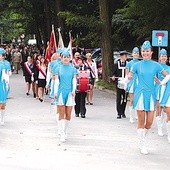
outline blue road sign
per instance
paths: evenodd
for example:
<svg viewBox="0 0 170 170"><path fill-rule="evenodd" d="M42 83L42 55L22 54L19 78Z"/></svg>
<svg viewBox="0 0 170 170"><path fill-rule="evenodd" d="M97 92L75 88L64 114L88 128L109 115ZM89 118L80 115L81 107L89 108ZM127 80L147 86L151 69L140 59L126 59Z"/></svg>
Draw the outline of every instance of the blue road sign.
<svg viewBox="0 0 170 170"><path fill-rule="evenodd" d="M168 31L162 30L153 30L152 33L152 46L163 47L167 47L168 45Z"/></svg>

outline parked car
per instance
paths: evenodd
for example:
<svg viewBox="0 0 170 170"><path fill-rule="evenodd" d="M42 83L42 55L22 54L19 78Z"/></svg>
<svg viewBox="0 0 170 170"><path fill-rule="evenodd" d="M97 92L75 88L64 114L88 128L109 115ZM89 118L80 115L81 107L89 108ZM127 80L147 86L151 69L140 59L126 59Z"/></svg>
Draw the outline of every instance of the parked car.
<svg viewBox="0 0 170 170"><path fill-rule="evenodd" d="M102 76L102 60L101 49L99 48L97 48L93 50L92 53L92 59L96 62L98 71L98 75L100 79ZM114 51L113 54L114 63L118 63L117 62L120 58L120 51ZM133 59L132 53L128 52L128 56L127 61L129 61ZM142 58L140 55L139 60L142 60Z"/></svg>

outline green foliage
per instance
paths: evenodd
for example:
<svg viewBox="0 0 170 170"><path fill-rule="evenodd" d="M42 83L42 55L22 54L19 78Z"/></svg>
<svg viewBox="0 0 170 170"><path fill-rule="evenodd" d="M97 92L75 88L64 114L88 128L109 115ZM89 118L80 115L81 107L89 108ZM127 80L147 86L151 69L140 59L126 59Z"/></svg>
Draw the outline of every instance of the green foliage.
<svg viewBox="0 0 170 170"><path fill-rule="evenodd" d="M100 47L99 40L101 35L100 30L104 23L100 22L99 5L99 0L17 0L0 0L0 28L1 26L0 33L6 39L12 39L13 37L17 37L23 32L27 35L31 35L39 33L42 38L49 37L47 29L47 23L51 24L56 22L56 18L59 17L64 21L64 29L63 37L66 36L68 31L71 30L75 41L85 47ZM111 16L113 13L112 22L112 35L113 45L114 49L132 49L134 44L139 46L144 39L151 39L151 31L154 29L170 30L170 15L169 11L170 1L168 0L113 0L109 0L109 12ZM60 1L62 5L62 10L57 14L55 10L55 3ZM47 2L48 11L46 11L45 2ZM49 14L49 20L46 19L46 14Z"/></svg>
<svg viewBox="0 0 170 170"><path fill-rule="evenodd" d="M168 0L151 0L153 1L147 0L125 0L125 3L123 8L115 10L117 14L113 16L112 22L117 34L121 34L122 30L126 30L133 36L131 37L135 37L136 41L135 43L143 41L145 39L151 39L151 31L154 30L170 30L170 21L166 18L170 18L169 7L170 4Z"/></svg>
<svg viewBox="0 0 170 170"><path fill-rule="evenodd" d="M12 40L14 37L17 38L24 32L25 32L26 27L28 20L28 14L30 14L26 12L25 7L29 7L23 5L23 1L16 1L2 0L4 1L0 2L0 5L3 10L1 12L1 18L0 16L1 23L3 30L2 34L4 35L4 41L7 40Z"/></svg>
<svg viewBox="0 0 170 170"><path fill-rule="evenodd" d="M98 20L93 16L81 16L68 11L64 12L59 12L59 14L58 15L62 17L64 19L67 26L72 26L70 27L74 26L79 28L84 27L91 29L95 29L98 28L99 24Z"/></svg>

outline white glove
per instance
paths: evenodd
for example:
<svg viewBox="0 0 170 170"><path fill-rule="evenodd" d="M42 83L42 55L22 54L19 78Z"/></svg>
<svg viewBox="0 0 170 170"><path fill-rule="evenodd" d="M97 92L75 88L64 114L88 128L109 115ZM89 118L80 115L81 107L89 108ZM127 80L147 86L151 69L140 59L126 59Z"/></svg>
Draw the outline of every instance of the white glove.
<svg viewBox="0 0 170 170"><path fill-rule="evenodd" d="M59 79L57 78L55 79L54 88L54 96L57 96L58 92L59 83Z"/></svg>
<svg viewBox="0 0 170 170"><path fill-rule="evenodd" d="M9 83L9 74L8 76L3 68L2 75L2 80L5 80L6 83Z"/></svg>
<svg viewBox="0 0 170 170"><path fill-rule="evenodd" d="M32 73L31 80L33 83L34 81L34 77Z"/></svg>
<svg viewBox="0 0 170 170"><path fill-rule="evenodd" d="M161 85L165 85L170 79L170 74L166 75L164 79L160 82Z"/></svg>
<svg viewBox="0 0 170 170"><path fill-rule="evenodd" d="M77 79L75 78L73 78L72 83L73 83L73 87L72 92L76 93L75 92L77 87Z"/></svg>
<svg viewBox="0 0 170 170"><path fill-rule="evenodd" d="M98 82L100 80L97 78L96 77L95 82Z"/></svg>

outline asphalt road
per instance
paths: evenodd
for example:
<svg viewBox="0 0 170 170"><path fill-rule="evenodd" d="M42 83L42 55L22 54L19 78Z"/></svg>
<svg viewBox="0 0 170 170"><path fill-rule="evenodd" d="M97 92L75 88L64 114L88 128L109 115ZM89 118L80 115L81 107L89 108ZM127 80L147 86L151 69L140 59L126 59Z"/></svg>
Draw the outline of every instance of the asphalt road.
<svg viewBox="0 0 170 170"><path fill-rule="evenodd" d="M73 112L68 134L68 139L65 143L61 143L57 135L57 129L56 116L51 107L49 101L48 96L45 96L45 102L42 103L38 100L34 99L32 95L28 96L25 95L25 84L21 72L19 75L13 74L11 78L11 90L10 99L8 99L5 120L5 125L0 127L0 170L114 170L145 170L170 170L170 145L167 141L167 136L159 137L156 132L156 126L154 121L153 126L148 135L147 142L149 149L149 155L141 155L137 147L137 142L136 123L130 125L128 110L126 113L127 119L116 120L115 97L113 94L96 89L94 95L94 106L88 105L87 108L87 114L85 119L75 117ZM164 124L164 131L166 134L166 129Z"/></svg>

